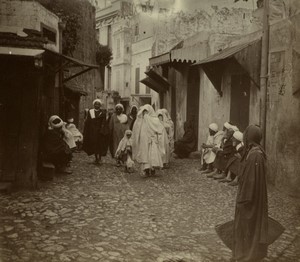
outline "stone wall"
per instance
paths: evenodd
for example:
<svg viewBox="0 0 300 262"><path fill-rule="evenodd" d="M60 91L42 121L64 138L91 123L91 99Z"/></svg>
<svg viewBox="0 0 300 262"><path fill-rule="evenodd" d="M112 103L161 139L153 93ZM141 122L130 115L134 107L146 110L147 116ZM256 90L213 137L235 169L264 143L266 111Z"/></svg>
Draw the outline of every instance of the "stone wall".
<svg viewBox="0 0 300 262"><path fill-rule="evenodd" d="M90 3L86 1L82 1L82 16L81 27L78 34L80 38L79 42L74 53L74 57L86 63L91 64L96 64L96 43L95 16L95 9ZM79 127L82 131L83 127L84 115L84 109L92 107L92 101L94 100L96 93L96 88L100 83L100 75L99 70L93 69L86 73L85 73L75 79L84 87L84 89L88 94L86 97L82 96L80 102L80 106Z"/></svg>
<svg viewBox="0 0 300 262"><path fill-rule="evenodd" d="M270 180L279 188L286 191L290 194L300 196L300 166L299 162L300 156L300 99L299 88L300 82L298 77L300 68L299 58L300 50L300 34L299 30L300 22L300 16L299 14L289 19L283 20L271 26L270 41L270 71L269 88L266 138L268 159L269 175Z"/></svg>
<svg viewBox="0 0 300 262"><path fill-rule="evenodd" d="M217 33L227 35L238 35L250 33L250 28L253 8L239 8L231 7L230 9L226 7L206 6L202 7L199 3L199 8L192 11L188 11L173 12L165 14L159 14L156 24L155 35L156 41L154 44L153 55L158 55L168 51L181 41L200 32L212 34Z"/></svg>

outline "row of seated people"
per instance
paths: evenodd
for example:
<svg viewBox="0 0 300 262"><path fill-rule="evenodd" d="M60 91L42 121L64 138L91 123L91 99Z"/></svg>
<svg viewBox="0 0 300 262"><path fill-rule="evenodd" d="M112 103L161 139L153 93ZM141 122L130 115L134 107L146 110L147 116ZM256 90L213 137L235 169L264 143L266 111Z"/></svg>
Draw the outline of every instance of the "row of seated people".
<svg viewBox="0 0 300 262"><path fill-rule="evenodd" d="M227 121L223 126L223 130L219 130L218 125L214 123L209 125L209 135L206 143L202 143L201 173L206 175L208 178L212 178L221 182L228 182L228 185L233 186L238 185L238 176L240 164L240 160L243 153L244 146L243 141L243 133L239 131L237 127Z"/></svg>

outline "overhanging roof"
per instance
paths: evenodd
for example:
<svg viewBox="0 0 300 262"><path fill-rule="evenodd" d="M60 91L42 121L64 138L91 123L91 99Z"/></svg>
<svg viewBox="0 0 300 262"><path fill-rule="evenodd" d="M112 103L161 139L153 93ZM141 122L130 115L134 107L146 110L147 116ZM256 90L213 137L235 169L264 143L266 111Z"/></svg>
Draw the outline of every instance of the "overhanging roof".
<svg viewBox="0 0 300 262"><path fill-rule="evenodd" d="M154 68L150 68L149 70L145 72L145 74L161 85L162 85L167 91L170 85L167 79L165 78L157 72Z"/></svg>
<svg viewBox="0 0 300 262"><path fill-rule="evenodd" d="M152 57L149 59L149 62L150 66L154 66L162 64L169 63L171 61L170 56L170 52L168 52L163 54L162 54L158 56Z"/></svg>
<svg viewBox="0 0 300 262"><path fill-rule="evenodd" d="M75 94L82 96L87 96L88 94L85 90L83 85L78 81L75 81L75 79L71 79L73 80L68 81L64 86L66 89Z"/></svg>
<svg viewBox="0 0 300 262"><path fill-rule="evenodd" d="M145 77L147 78L142 79L140 82L147 86L153 90L158 93L163 93L167 91L164 87L157 82L151 78L149 77Z"/></svg>
<svg viewBox="0 0 300 262"><path fill-rule="evenodd" d="M99 66L97 65L86 63L77 59L64 55L60 53L55 52L51 50L46 49L47 53L48 53L56 57L58 61L61 65L60 67L56 69L57 73L59 70L71 68L79 68L78 72L68 77L63 80L63 83L65 83L70 80L80 75L93 69L99 68Z"/></svg>
<svg viewBox="0 0 300 262"><path fill-rule="evenodd" d="M180 62L193 63L197 62L206 57L207 57L208 43L209 42L202 42L195 45L172 50L170 52L171 61L174 62Z"/></svg>
<svg viewBox="0 0 300 262"><path fill-rule="evenodd" d="M8 47L6 47L0 46L0 54L3 55L19 56L23 56L34 57L42 54L46 51L41 49L26 48Z"/></svg>
<svg viewBox="0 0 300 262"><path fill-rule="evenodd" d="M261 37L251 42L244 43L231 47L227 48L222 51L218 53L208 57L193 65L200 65L219 93L221 93L222 76L225 69L228 64L226 60L231 59L238 63L249 76L254 83L259 87L260 79L261 48Z"/></svg>

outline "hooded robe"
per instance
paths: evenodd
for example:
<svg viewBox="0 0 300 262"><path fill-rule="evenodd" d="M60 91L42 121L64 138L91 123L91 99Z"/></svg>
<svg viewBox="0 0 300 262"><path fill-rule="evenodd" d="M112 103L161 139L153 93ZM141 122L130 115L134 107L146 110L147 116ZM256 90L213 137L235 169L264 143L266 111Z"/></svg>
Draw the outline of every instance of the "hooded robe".
<svg viewBox="0 0 300 262"><path fill-rule="evenodd" d="M239 261L257 261L262 259L267 256L268 236L268 202L267 195L266 172L266 156L261 146L259 145L262 135L259 127L254 126L250 126L245 130L244 138L246 150L242 158L239 175L239 186L236 201L236 205L234 225L234 239L233 258Z"/></svg>
<svg viewBox="0 0 300 262"><path fill-rule="evenodd" d="M163 131L164 133L164 127L161 123L151 105L145 105L140 108L137 117L137 119L133 127L133 159L142 164L142 169L144 170L150 168L163 167L163 159L165 152ZM147 114L143 115L143 111L147 111Z"/></svg>

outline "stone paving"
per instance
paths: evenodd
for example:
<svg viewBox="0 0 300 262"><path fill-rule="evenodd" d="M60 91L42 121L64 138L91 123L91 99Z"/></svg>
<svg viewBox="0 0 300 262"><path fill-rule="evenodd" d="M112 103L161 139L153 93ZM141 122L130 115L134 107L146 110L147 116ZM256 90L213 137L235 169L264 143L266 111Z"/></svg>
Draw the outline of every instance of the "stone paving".
<svg viewBox="0 0 300 262"><path fill-rule="evenodd" d="M39 261L63 261L85 261L172 262L230 261L231 253L221 242L215 232L214 226L232 219L234 212L234 201L236 189L217 182L200 175L198 171L199 160L173 160L170 169L160 171L157 177L142 178L138 172L130 174L124 173L122 168L116 168L111 158L106 158L103 165L98 167L90 163L94 160L80 153L75 155L73 166L75 172L71 175L56 177L53 182L41 183L38 190L33 192L19 192L0 196L0 261ZM286 227L286 231L269 249L269 256L265 261L300 261L300 214L299 199L290 198L271 187L269 191L269 213Z"/></svg>

